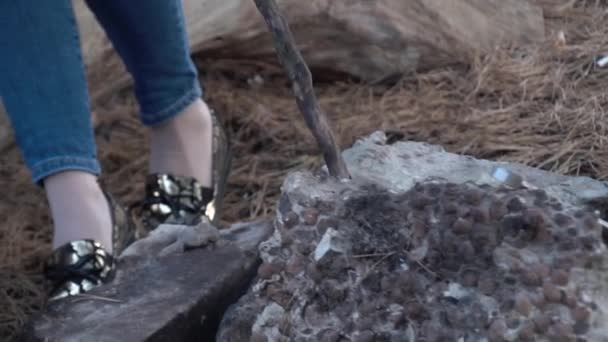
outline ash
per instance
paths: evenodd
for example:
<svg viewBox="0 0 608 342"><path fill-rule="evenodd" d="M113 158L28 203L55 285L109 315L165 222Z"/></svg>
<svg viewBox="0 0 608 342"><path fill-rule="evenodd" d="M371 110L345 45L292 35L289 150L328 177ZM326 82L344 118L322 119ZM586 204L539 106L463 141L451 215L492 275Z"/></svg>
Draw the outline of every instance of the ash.
<svg viewBox="0 0 608 342"><path fill-rule="evenodd" d="M252 341L592 341L598 306L581 286L586 281L579 276L599 263L605 250L596 216L590 211L564 206L541 190L515 190L468 184L449 184L427 183L415 187L405 194L395 195L369 187L346 201L292 203L287 196L282 200L275 236L262 245L264 263L260 267L255 285L246 298L258 307L248 327Z"/></svg>

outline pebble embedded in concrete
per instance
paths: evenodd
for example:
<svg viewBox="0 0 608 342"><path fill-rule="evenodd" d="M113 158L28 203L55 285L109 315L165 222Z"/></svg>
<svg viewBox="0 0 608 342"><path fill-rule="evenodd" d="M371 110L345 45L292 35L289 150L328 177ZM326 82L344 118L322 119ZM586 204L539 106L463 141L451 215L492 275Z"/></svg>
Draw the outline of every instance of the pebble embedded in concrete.
<svg viewBox="0 0 608 342"><path fill-rule="evenodd" d="M541 190L502 187L483 174L492 168L490 164L453 155L419 144L382 146L377 137L361 143L347 154L355 181L344 183L300 173L289 176L283 187L284 195L290 198L290 209L302 219L290 229L280 231L290 239L275 236L290 253L284 258L276 252L262 257L268 262L280 259L287 267L298 270L278 272L273 284L292 294L288 301L274 299L265 292L250 292L242 298L220 328L220 341L254 323L235 323L247 307L260 315L270 304L282 307L282 319L289 323L280 329L273 325L257 325L254 332L271 340L325 341L352 340L426 340L498 341L509 340L532 341L546 339L568 340L608 338L608 332L602 326L608 309L600 299L608 295L604 265L606 248L601 239L601 229L591 220L592 210L581 205L565 187L593 188L595 183L526 170L526 180L537 185ZM318 217L305 219L305 211L318 202L333 204L318 213ZM568 245L551 241L564 241L568 236L582 242ZM407 147L407 159L399 159ZM383 162L383 169L373 166ZM586 194L602 192L579 191Z"/></svg>
<svg viewBox="0 0 608 342"><path fill-rule="evenodd" d="M477 334L491 341L516 340L520 335L523 340L532 340L545 336L551 336L563 340L574 336L574 331L582 331L595 319L592 307L574 292L564 291L582 286L570 273L577 263L582 265L600 256L593 251L602 249L598 230L588 230L583 221L564 209L561 214L569 215L578 234L594 237L594 249L585 249L582 245L566 252L537 238L536 232L544 231L552 238L561 234L566 228L542 218L555 216L550 206L534 206L536 194L526 190L502 191L503 198L518 198L517 211L533 217L512 228L520 231L503 232L504 217L489 219L482 224L468 221L465 229L453 234L454 226L462 225L473 210L452 211L450 203L457 203L466 209L472 205L489 207L497 195L490 189L482 189L474 185L434 184L432 191L424 184L400 196L379 190L365 189L342 204L350 215L334 223L321 234L318 229L303 222L284 233L296 237L293 243L283 246L293 251L286 258L277 263L278 254L260 268L261 279L276 274L274 286L289 290L292 299L262 292L261 296L285 310L283 317L291 323L288 335L278 335L274 327L258 328L256 335L264 332L269 339L302 336L304 341L310 341L329 329L337 329L342 335L355 340L364 340L384 334L398 336L410 328L418 332L418 337L431 340L448 336ZM438 187L443 193L436 202L412 201L420 192L436 192ZM421 235L414 235L409 229L415 221L421 221L430 227ZM450 328L430 329L428 321L440 320L444 316L450 323ZM296 264L301 272L280 273L278 265ZM306 256L298 252L305 241L313 245L313 252ZM576 255L577 262L562 263ZM305 312L304 321L297 317L300 311ZM461 246L471 246L466 254ZM417 307L410 300L421 301ZM559 324L554 323L555 316L560 318ZM465 216L453 219L454 214ZM514 213L504 212L505 217Z"/></svg>
<svg viewBox="0 0 608 342"><path fill-rule="evenodd" d="M318 263L323 263L324 259L331 258L337 255L345 253L347 248L345 244L341 238L339 232L332 228L328 228L325 233L316 247L314 253L314 260Z"/></svg>

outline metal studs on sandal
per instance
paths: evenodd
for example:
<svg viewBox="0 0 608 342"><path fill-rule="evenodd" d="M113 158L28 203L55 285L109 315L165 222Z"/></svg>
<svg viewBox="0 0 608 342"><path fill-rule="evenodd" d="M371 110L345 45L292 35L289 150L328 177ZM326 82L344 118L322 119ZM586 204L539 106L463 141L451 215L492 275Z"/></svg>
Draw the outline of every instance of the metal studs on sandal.
<svg viewBox="0 0 608 342"><path fill-rule="evenodd" d="M213 188L202 187L194 178L167 174L155 174L149 175L146 181L145 197L141 205L141 217L145 233L149 233L161 224L175 224L194 225L204 220L214 225L218 224L231 162L230 145L227 135L212 111L213 125Z"/></svg>
<svg viewBox="0 0 608 342"><path fill-rule="evenodd" d="M53 301L67 297L82 294L94 288L110 281L113 277L116 266L116 258L107 252L99 242L87 239L82 240L72 241L56 249L45 263L44 273L49 289L49 301ZM106 193L106 197L110 208L113 226L112 233L114 255L118 255L135 240L135 230L134 225L124 209L118 205L110 195Z"/></svg>
<svg viewBox="0 0 608 342"><path fill-rule="evenodd" d="M142 212L142 220L146 230L149 232L161 224L177 224L194 225L200 222L203 217L207 217L211 221L215 216L213 199L214 193L213 189L202 187L195 179L188 177L182 177L163 174L155 174L147 176L146 187L146 196L143 203Z"/></svg>
<svg viewBox="0 0 608 342"><path fill-rule="evenodd" d="M80 240L73 241L55 250L45 266L45 276L49 283L50 290L49 301L53 301L59 299L84 293L110 280L114 272L115 264L113 256L107 253L98 242L91 240Z"/></svg>

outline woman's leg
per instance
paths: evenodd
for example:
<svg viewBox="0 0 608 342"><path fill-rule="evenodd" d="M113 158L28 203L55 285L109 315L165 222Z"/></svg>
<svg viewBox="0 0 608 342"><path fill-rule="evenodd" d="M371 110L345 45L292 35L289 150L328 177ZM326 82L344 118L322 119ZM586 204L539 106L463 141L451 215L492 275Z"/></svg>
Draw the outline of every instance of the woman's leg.
<svg viewBox="0 0 608 342"><path fill-rule="evenodd" d="M107 251L111 253L111 219L107 202L97 182L100 169L96 156L96 149L88 104L88 97L81 55L77 28L70 0L40 1L32 0L0 1L0 94L9 115L19 147L36 183L44 184L49 202L55 229L53 243L54 247L58 247L70 241L82 239L93 239L101 242Z"/></svg>
<svg viewBox="0 0 608 342"><path fill-rule="evenodd" d="M197 71L191 60L181 0L86 0L105 30L135 80L135 92L140 106L142 123L151 127L150 142L150 173L169 174L196 178L203 186L210 187L212 180L212 119L208 108L201 98L202 92L199 84Z"/></svg>

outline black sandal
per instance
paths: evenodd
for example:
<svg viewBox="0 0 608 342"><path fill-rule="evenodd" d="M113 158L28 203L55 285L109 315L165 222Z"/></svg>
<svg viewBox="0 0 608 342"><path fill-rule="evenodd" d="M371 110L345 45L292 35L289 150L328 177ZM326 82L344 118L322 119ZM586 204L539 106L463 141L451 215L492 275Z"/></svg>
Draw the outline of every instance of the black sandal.
<svg viewBox="0 0 608 342"><path fill-rule="evenodd" d="M214 225L218 226L227 181L231 163L230 144L227 134L212 111L213 125L213 188L203 187L193 178L167 174L152 174L147 177L144 200L137 206L141 206L141 217L145 235L161 224L174 224L195 225L202 221L208 222Z"/></svg>
<svg viewBox="0 0 608 342"><path fill-rule="evenodd" d="M44 273L49 289L49 301L54 301L59 299L84 293L111 280L115 272L116 262L114 255L118 255L135 240L135 227L126 211L108 194L104 192L110 208L112 221L113 255L107 252L101 244L97 241L87 239L72 241L56 249L44 265Z"/></svg>

